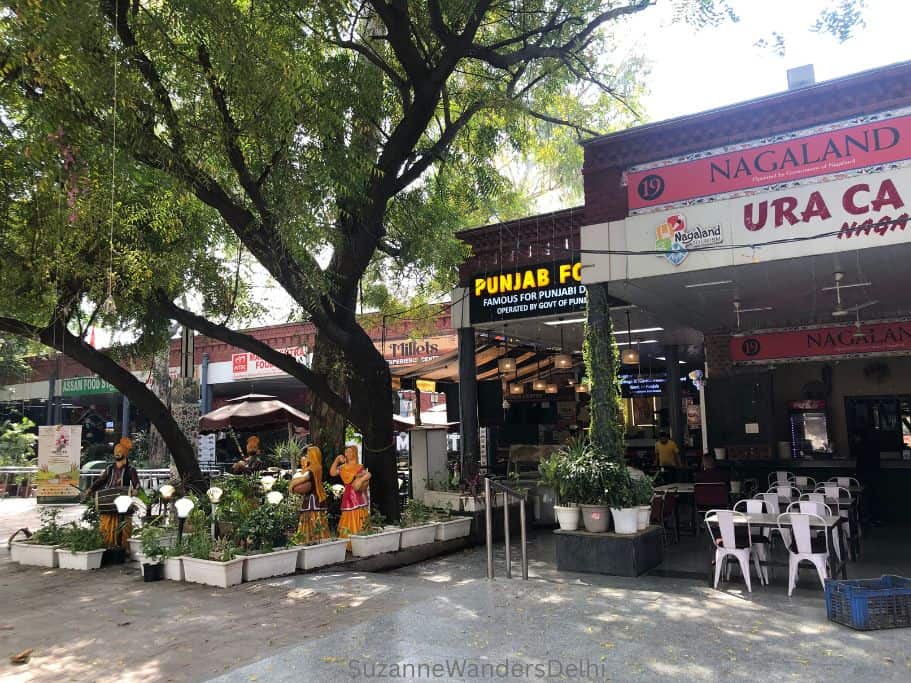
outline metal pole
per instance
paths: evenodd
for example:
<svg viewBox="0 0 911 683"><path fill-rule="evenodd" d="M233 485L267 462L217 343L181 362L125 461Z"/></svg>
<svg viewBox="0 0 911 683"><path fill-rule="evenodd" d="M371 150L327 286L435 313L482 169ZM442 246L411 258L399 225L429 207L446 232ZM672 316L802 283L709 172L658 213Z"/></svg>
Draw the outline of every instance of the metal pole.
<svg viewBox="0 0 911 683"><path fill-rule="evenodd" d="M522 572L522 576L523 580L528 580L528 568L527 547L526 524L526 519L525 500L521 498L519 511L520 515L521 550Z"/></svg>
<svg viewBox="0 0 911 683"><path fill-rule="evenodd" d="M492 516L491 493L490 480L485 477L485 516L486 538L487 567L488 579L494 579L493 553L492 540Z"/></svg>
<svg viewBox="0 0 911 683"><path fill-rule="evenodd" d="M504 494L504 537L505 549L506 571L506 577L511 579L511 564L510 541L509 498L508 494Z"/></svg>

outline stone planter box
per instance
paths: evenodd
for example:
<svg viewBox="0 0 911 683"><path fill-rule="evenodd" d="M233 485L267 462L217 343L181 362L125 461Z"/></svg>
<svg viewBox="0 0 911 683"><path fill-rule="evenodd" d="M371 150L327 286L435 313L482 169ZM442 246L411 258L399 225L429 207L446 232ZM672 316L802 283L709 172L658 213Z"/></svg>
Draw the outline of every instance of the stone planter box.
<svg viewBox="0 0 911 683"><path fill-rule="evenodd" d="M352 550L352 555L356 557L365 557L399 550L401 537L401 530L390 530L381 532L376 534L366 535L354 534L349 537Z"/></svg>
<svg viewBox="0 0 911 683"><path fill-rule="evenodd" d="M74 551L67 549L61 548L56 550L58 567L62 569L72 569L86 571L100 569L105 549L99 549L88 551Z"/></svg>
<svg viewBox="0 0 911 683"><path fill-rule="evenodd" d="M347 540L340 540L328 541L314 545L300 547L298 556L297 565L297 569L309 570L324 566L341 563L345 560L347 551Z"/></svg>
<svg viewBox="0 0 911 683"><path fill-rule="evenodd" d="M458 492L424 490L423 501L426 506L447 510L451 508L454 513L462 510L463 498L462 494Z"/></svg>
<svg viewBox="0 0 911 683"><path fill-rule="evenodd" d="M245 558L241 557L225 562L221 562L187 557L182 558L184 581L224 588L242 583Z"/></svg>
<svg viewBox="0 0 911 683"><path fill-rule="evenodd" d="M468 536L471 529L472 517L459 517L453 519L437 523L436 528L435 540L440 541L445 541Z"/></svg>
<svg viewBox="0 0 911 683"><path fill-rule="evenodd" d="M563 571L586 572L635 577L659 565L663 560L663 541L661 528L653 525L642 531L631 534L597 533L582 531L555 530L555 550L557 569Z"/></svg>
<svg viewBox="0 0 911 683"><path fill-rule="evenodd" d="M401 535L400 548L407 548L434 542L436 538L437 528L437 523L433 522L428 524L418 526L402 528Z"/></svg>
<svg viewBox="0 0 911 683"><path fill-rule="evenodd" d="M245 556L242 577L243 581L253 581L277 576L281 576L295 573L300 548L295 546L270 552Z"/></svg>
<svg viewBox="0 0 911 683"><path fill-rule="evenodd" d="M57 545L41 545L18 541L11 543L10 552L12 561L25 565L53 568L57 567L57 556L55 551L60 547Z"/></svg>

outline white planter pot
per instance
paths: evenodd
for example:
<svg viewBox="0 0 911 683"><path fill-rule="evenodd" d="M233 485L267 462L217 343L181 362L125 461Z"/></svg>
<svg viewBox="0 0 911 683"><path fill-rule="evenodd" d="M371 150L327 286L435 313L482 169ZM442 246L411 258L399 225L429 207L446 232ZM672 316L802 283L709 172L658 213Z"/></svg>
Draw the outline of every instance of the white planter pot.
<svg viewBox="0 0 911 683"><path fill-rule="evenodd" d="M164 559L164 565L163 578L167 580L180 581L184 581L183 558L181 557L168 557Z"/></svg>
<svg viewBox="0 0 911 683"><path fill-rule="evenodd" d="M347 540L342 540L328 541L309 546L304 546L299 549L297 564L298 569L308 570L339 563L344 562L347 550Z"/></svg>
<svg viewBox="0 0 911 683"><path fill-rule="evenodd" d="M63 569L73 569L86 571L100 569L102 561L102 557L105 551L103 548L89 551L75 551L60 548L56 550L58 566Z"/></svg>
<svg viewBox="0 0 911 683"><path fill-rule="evenodd" d="M476 499L470 495L466 495L463 499L462 510L466 512L476 512L485 510L486 508L484 495L482 494ZM501 492L493 495L492 507L497 508L502 508L505 504L506 494Z"/></svg>
<svg viewBox="0 0 911 683"><path fill-rule="evenodd" d="M141 539L134 537L128 538L128 553L129 557L138 560L142 557L141 543Z"/></svg>
<svg viewBox="0 0 911 683"><path fill-rule="evenodd" d="M578 506L558 506L554 505L554 510L561 530L574 531L578 529L579 524L580 510Z"/></svg>
<svg viewBox="0 0 911 683"><path fill-rule="evenodd" d="M610 523L610 511L607 506L593 505L581 505L581 512L584 527L586 531L598 533L602 533L607 531Z"/></svg>
<svg viewBox="0 0 911 683"><path fill-rule="evenodd" d="M447 510L450 509L454 512L462 511L462 502L463 498L462 494L458 492L440 491L434 491L426 490L423 495L423 501L426 506Z"/></svg>
<svg viewBox="0 0 911 683"><path fill-rule="evenodd" d="M297 565L297 560L300 549L299 547L292 547L270 552L245 556L242 577L243 581L253 581L278 576L282 576L295 573Z"/></svg>
<svg viewBox="0 0 911 683"><path fill-rule="evenodd" d="M242 583L243 569L245 558L241 557L225 562L221 562L187 557L181 557L185 581L224 588Z"/></svg>
<svg viewBox="0 0 911 683"><path fill-rule="evenodd" d="M457 517L443 522L439 522L436 526L436 533L435 540L442 541L465 537L469 535L472 521L472 517Z"/></svg>
<svg viewBox="0 0 911 683"><path fill-rule="evenodd" d="M614 529L615 533L623 535L633 534L637 532L638 508L611 508L611 512L614 522Z"/></svg>
<svg viewBox="0 0 911 683"><path fill-rule="evenodd" d="M646 506L638 506L637 511L637 530L640 531L645 529L649 526L650 520L651 506Z"/></svg>
<svg viewBox="0 0 911 683"><path fill-rule="evenodd" d="M129 550L129 556L137 560L143 556L141 540L138 536L128 538ZM162 536L160 539L160 545L164 548L173 547L176 543L176 534L168 534ZM138 529L133 532L138 534L141 529Z"/></svg>
<svg viewBox="0 0 911 683"><path fill-rule="evenodd" d="M400 547L404 548L433 543L436 538L436 522L423 525L401 529L401 536Z"/></svg>
<svg viewBox="0 0 911 683"><path fill-rule="evenodd" d="M55 551L60 546L54 545L40 545L17 541L12 543L10 548L11 554L11 560L24 565L36 566L53 568L57 567L57 557Z"/></svg>
<svg viewBox="0 0 911 683"><path fill-rule="evenodd" d="M356 534L349 537L353 556L358 557L365 557L390 552L397 551L400 545L401 533L400 529L395 531L385 531L377 534L365 535Z"/></svg>

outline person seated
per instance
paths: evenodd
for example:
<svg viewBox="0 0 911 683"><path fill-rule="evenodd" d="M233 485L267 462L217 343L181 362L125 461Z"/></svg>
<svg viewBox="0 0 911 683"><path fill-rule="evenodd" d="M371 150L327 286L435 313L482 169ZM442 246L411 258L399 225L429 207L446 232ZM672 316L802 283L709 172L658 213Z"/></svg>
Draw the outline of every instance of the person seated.
<svg viewBox="0 0 911 683"><path fill-rule="evenodd" d="M707 452L702 455L702 470L694 474L694 481L697 483L709 483L720 482L730 484L730 471L718 468L716 459L711 453Z"/></svg>

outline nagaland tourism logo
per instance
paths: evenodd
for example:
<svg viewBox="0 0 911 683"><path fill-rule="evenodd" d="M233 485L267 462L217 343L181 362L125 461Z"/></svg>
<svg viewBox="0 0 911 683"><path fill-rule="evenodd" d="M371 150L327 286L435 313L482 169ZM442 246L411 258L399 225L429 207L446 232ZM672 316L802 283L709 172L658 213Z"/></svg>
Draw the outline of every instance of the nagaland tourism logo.
<svg viewBox="0 0 911 683"><path fill-rule="evenodd" d="M665 221L656 228L656 250L663 252L663 256L674 266L679 266L686 258L691 250L723 243L723 238L721 225L699 226L690 227L683 214L674 214L667 217Z"/></svg>

